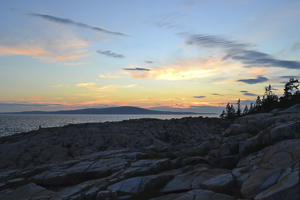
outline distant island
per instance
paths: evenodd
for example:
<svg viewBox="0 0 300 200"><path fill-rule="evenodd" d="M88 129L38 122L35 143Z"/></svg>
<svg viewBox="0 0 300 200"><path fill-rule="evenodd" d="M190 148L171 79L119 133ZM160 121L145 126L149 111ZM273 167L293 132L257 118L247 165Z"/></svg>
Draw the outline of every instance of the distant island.
<svg viewBox="0 0 300 200"><path fill-rule="evenodd" d="M115 115L113 114L130 115L146 115L150 114L155 115L185 115L189 114L193 115L202 114L216 114L214 113L204 113L184 112L160 111L152 110L137 107L125 106L121 106L123 107L119 107L99 108L91 108L74 110L70 110L52 111L32 111L16 112L12 112L0 113L3 114L104 114L109 115L107 114Z"/></svg>

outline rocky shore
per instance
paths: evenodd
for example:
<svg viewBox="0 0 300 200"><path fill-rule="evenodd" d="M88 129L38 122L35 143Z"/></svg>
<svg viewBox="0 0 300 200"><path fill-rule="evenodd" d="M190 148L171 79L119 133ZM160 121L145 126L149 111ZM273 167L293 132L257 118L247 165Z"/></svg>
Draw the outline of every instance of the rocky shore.
<svg viewBox="0 0 300 200"><path fill-rule="evenodd" d="M211 118L189 118L166 120L150 119L128 120L117 122L74 124L56 128L42 128L36 131L0 138L0 200L23 199L42 199L49 200L62 199L90 200L94 199L101 200L144 200L148 199L157 200L195 200L244 199L267 200L287 199L292 200L300 199L299 171L300 167L300 104L285 110L275 110L270 113L255 114L239 118L232 122L223 119Z"/></svg>

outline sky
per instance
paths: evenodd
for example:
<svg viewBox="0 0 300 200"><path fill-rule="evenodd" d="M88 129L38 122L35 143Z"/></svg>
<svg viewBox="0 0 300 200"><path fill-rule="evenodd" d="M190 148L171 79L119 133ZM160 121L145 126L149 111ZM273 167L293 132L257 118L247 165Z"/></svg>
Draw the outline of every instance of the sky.
<svg viewBox="0 0 300 200"><path fill-rule="evenodd" d="M160 110L204 112L220 112L225 109L227 103L235 104L240 97L243 106L254 102L258 95L262 97L265 86L272 85L274 93L280 96L283 92L284 85L291 77L300 78L300 0L158 0L54 0L50 1L32 0L0 0L0 95L0 112L9 112L39 110L48 111L119 106L132 106Z"/></svg>

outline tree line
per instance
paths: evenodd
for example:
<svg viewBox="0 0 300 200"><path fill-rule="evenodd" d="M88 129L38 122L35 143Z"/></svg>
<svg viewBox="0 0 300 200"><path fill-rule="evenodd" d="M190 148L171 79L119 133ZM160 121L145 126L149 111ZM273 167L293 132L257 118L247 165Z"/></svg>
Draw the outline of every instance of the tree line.
<svg viewBox="0 0 300 200"><path fill-rule="evenodd" d="M238 99L236 109L234 108L233 104L228 103L226 107L226 112L224 109L219 118L230 119L234 119L243 116L251 114L260 113L266 113L271 111L272 110L277 108L284 109L300 103L300 92L298 88L299 87L299 83L298 79L290 78L288 83L285 84L284 91L283 95L279 98L278 96L273 93L271 84L270 86L265 87L265 92L261 99L259 95L254 103L251 103L249 108L247 104L242 112L241 107L241 101L242 100Z"/></svg>

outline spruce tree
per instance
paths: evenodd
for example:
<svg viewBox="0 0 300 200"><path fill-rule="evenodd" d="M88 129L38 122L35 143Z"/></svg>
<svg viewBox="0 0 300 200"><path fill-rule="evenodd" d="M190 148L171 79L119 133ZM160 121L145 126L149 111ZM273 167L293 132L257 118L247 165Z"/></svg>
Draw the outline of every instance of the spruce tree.
<svg viewBox="0 0 300 200"><path fill-rule="evenodd" d="M237 112L236 113L237 117L240 117L241 115L241 106L240 108L241 104L240 106L241 102L239 98L237 104Z"/></svg>
<svg viewBox="0 0 300 200"><path fill-rule="evenodd" d="M249 112L248 106L246 105L243 112L243 116L247 115Z"/></svg>

